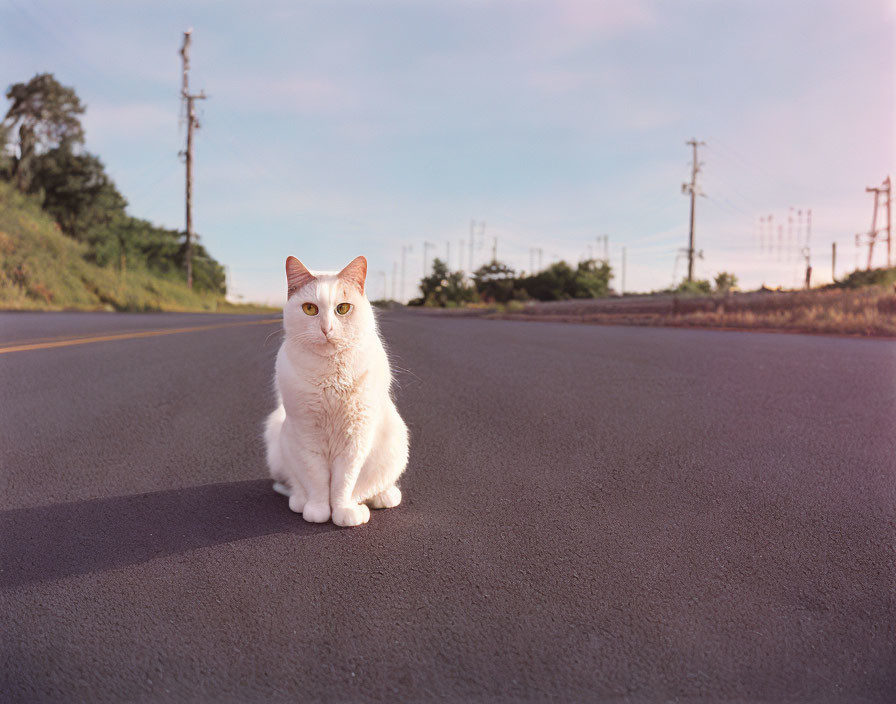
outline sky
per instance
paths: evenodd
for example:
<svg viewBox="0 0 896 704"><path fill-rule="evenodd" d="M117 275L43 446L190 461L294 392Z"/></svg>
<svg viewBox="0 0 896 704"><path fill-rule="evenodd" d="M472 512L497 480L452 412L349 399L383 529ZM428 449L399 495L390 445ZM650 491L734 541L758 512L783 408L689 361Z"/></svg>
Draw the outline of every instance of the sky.
<svg viewBox="0 0 896 704"><path fill-rule="evenodd" d="M338 270L360 253L369 260L368 294L408 299L435 255L466 271L477 267L496 256L518 271L604 254L604 235L616 290L621 289L624 247L626 292L664 289L685 276L690 201L681 188L691 175L691 138L701 141L696 217L697 278L733 271L744 288L800 285L808 249L815 284L831 280L831 245L836 241L838 277L867 261L867 245L857 250L855 236L871 227L872 196L865 192L896 169L896 3L892 0L683 0L659 3L646 0L434 0L225 2L0 0L0 80L4 87L50 71L85 102L86 149L100 156L135 215L167 227L184 229L184 183L180 48L184 30L192 27L190 90L205 92L195 144L194 227L213 256L226 265L231 299L282 304L286 295L284 260L293 254L314 270ZM885 265L886 247L879 240L873 264Z"/></svg>

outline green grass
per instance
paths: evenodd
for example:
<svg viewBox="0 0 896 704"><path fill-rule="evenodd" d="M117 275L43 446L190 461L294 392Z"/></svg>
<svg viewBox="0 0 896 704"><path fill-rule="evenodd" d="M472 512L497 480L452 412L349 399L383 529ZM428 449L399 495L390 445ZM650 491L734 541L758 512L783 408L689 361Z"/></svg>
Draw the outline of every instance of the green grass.
<svg viewBox="0 0 896 704"><path fill-rule="evenodd" d="M269 312L274 309L248 304L232 305L215 293L191 291L181 280L159 276L137 267L122 272L115 268L101 267L85 260L86 247L63 234L57 225L39 206L35 200L18 192L7 183L0 182L0 309L35 310L69 310L255 312Z"/></svg>

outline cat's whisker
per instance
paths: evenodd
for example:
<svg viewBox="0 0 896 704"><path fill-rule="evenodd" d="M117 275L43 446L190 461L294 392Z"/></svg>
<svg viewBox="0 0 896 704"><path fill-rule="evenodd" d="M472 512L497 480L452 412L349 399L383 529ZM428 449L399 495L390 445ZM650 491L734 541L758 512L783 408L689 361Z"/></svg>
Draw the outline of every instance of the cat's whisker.
<svg viewBox="0 0 896 704"><path fill-rule="evenodd" d="M265 340L263 344L263 346L267 346L267 344L272 336L285 332L282 326L281 327L275 330L268 335Z"/></svg>

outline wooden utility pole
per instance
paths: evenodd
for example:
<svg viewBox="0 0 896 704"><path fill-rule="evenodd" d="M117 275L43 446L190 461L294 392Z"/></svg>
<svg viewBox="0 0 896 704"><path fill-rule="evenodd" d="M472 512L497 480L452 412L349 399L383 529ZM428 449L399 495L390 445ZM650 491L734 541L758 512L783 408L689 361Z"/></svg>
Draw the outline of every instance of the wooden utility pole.
<svg viewBox="0 0 896 704"><path fill-rule="evenodd" d="M867 269L871 270L873 251L878 233L883 229L886 233L886 244L887 248L886 265L889 269L891 265L892 237L891 204L891 180L889 174L880 187L866 187L866 191L874 194L872 225L869 234L869 245ZM885 224L880 230L877 226L878 210L881 204L881 196L883 196L883 205L885 209Z"/></svg>
<svg viewBox="0 0 896 704"><path fill-rule="evenodd" d="M870 271L872 263L873 250L878 230L877 229L877 218L879 202L880 189L870 187L866 187L866 192L873 192L874 196L872 223L871 229L869 233L869 242L868 259L866 269Z"/></svg>
<svg viewBox="0 0 896 704"><path fill-rule="evenodd" d="M406 263L407 252L412 251L412 245L403 245L402 248L401 275L401 281L400 300L404 302L406 289L405 281Z"/></svg>
<svg viewBox="0 0 896 704"><path fill-rule="evenodd" d="M470 226L469 256L469 269L471 278L474 270L473 266L474 248L475 231L476 221L471 219Z"/></svg>
<svg viewBox="0 0 896 704"><path fill-rule="evenodd" d="M836 262L837 244L836 242L832 242L832 281L836 283Z"/></svg>
<svg viewBox="0 0 896 704"><path fill-rule="evenodd" d="M192 259L192 246L193 236L192 211L193 159L193 137L194 129L198 129L200 125L196 115L194 101L205 99L204 91L194 95L189 92L189 51L191 40L192 28L185 31L183 45L181 51L183 66L182 89L181 94L184 102L187 122L187 141L185 154L186 174L186 248L185 255L187 274L187 286L192 289L193 280Z"/></svg>
<svg viewBox="0 0 896 704"><path fill-rule="evenodd" d="M693 138L685 143L693 148L692 170L692 177L690 183L684 183L682 186L682 192L690 195L690 213L689 244L687 249L688 259L688 271L687 280L693 282L695 250L694 244L695 226L695 200L697 195L703 195L699 190L697 183L697 175L700 170L700 164L698 160L698 146L705 146L705 142L699 142Z"/></svg>
<svg viewBox="0 0 896 704"><path fill-rule="evenodd" d="M624 295L625 291L626 264L626 248L624 245L622 248L622 257L621 280L621 294Z"/></svg>
<svg viewBox="0 0 896 704"><path fill-rule="evenodd" d="M892 195L891 190L891 180L889 174L884 181L884 185L886 197L885 203L886 213L887 250L887 268L891 266L892 229L891 208Z"/></svg>
<svg viewBox="0 0 896 704"><path fill-rule="evenodd" d="M807 247L802 247L801 252L805 260L805 287L807 290L811 288L811 277L812 273L811 258L811 250Z"/></svg>
<svg viewBox="0 0 896 704"><path fill-rule="evenodd" d="M423 278L426 278L428 272L427 265L428 253L429 249L436 250L436 245L427 241L424 241L423 246Z"/></svg>

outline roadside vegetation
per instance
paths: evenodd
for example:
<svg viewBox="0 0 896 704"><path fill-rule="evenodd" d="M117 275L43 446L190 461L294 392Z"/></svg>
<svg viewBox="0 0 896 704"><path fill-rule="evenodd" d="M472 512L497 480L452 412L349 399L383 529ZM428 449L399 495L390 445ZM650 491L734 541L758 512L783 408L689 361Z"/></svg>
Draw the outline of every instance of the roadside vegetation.
<svg viewBox="0 0 896 704"><path fill-rule="evenodd" d="M574 267L559 261L539 273L518 275L504 263L494 261L480 268L467 280L461 272L451 272L440 259L435 259L431 274L420 282L421 295L408 305L437 309L452 309L456 314L508 319L608 324L659 325L789 331L872 336L896 336L896 268L856 271L834 284L812 290L739 292L737 276L730 272L720 272L711 280L683 281L676 287L647 294L619 296L610 289L612 270L606 263L593 260L581 261Z"/></svg>
<svg viewBox="0 0 896 704"><path fill-rule="evenodd" d="M113 266L100 266L92 259L89 245L66 236L50 215L42 210L37 199L19 192L9 183L0 182L0 309L49 310L78 309L88 310L257 312L267 310L253 306L235 306L226 302L220 292L196 287L191 291L176 273L161 274L137 263L123 269Z"/></svg>
<svg viewBox="0 0 896 704"><path fill-rule="evenodd" d="M432 267L432 273L420 281L421 296L410 301L408 305L448 308L494 304L520 303L531 300L542 301L595 298L609 295L612 269L607 263L592 259L580 261L573 267L563 261L557 262L540 272L532 274L518 274L503 262L493 261L477 269L468 281L461 271L451 272L441 259L435 258Z"/></svg>
<svg viewBox="0 0 896 704"><path fill-rule="evenodd" d="M39 74L27 82L11 85L5 94L10 103L0 126L0 307L7 309L80 309L202 311L219 310L250 311L267 309L226 303L225 269L197 242L193 247L193 289L185 284L185 233L161 227L127 213L127 202L105 170L100 158L84 150L84 133L79 117L86 111L73 89L59 84L51 74Z"/></svg>
<svg viewBox="0 0 896 704"><path fill-rule="evenodd" d="M688 296L661 294L589 301L521 306L515 309L493 310L488 314L499 318L603 324L656 325L822 333L868 336L896 336L896 294L886 287L867 286L860 288L829 288L804 291L763 291L730 294L726 296Z"/></svg>

